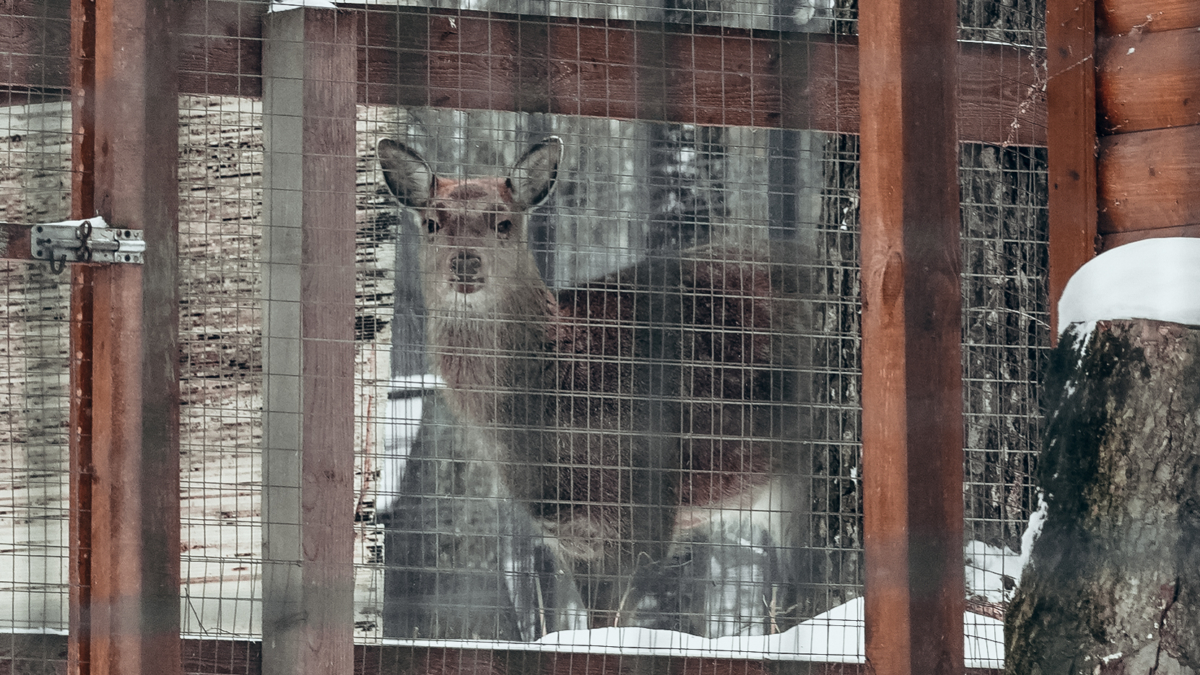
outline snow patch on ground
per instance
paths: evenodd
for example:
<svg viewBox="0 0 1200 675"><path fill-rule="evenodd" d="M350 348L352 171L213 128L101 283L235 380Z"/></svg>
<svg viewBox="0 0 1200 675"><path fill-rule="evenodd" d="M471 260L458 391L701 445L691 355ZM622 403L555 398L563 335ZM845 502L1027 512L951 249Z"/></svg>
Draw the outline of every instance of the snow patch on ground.
<svg viewBox="0 0 1200 675"><path fill-rule="evenodd" d="M268 8L268 12L280 12L303 7L324 8L336 8L335 4L330 0L274 0Z"/></svg>
<svg viewBox="0 0 1200 675"><path fill-rule="evenodd" d="M1061 335L1072 323L1122 319L1148 319L1200 326L1200 238L1159 238L1139 241L1117 247L1098 256L1080 268L1068 282L1058 306L1058 331Z"/></svg>
<svg viewBox="0 0 1200 675"><path fill-rule="evenodd" d="M1026 531L1022 534L1021 547L1021 552L1018 562L1017 574L1018 581L1026 566L1028 566L1033 545L1040 536L1048 514L1048 506L1044 494L1038 493L1038 508L1031 514Z"/></svg>
<svg viewBox="0 0 1200 675"><path fill-rule="evenodd" d="M967 595L971 597L981 597L992 603L1000 603L1010 601L1020 578L1021 556L1006 547L1002 549L977 541L971 541L965 546L964 553L966 569Z"/></svg>
<svg viewBox="0 0 1200 675"><path fill-rule="evenodd" d="M581 631L562 631L545 636L537 644L572 651L626 655L655 655L668 650L672 655L711 658L751 657L778 660L798 660L834 663L860 664L865 662L864 615L864 599L857 598L779 634L762 636L736 636L708 639L676 632L635 628L609 628ZM965 645L968 668L1003 668L1003 623L993 618L968 613L964 615Z"/></svg>
<svg viewBox="0 0 1200 675"><path fill-rule="evenodd" d="M864 599L857 598L779 634L763 636L737 636L709 639L672 631L637 628L609 628L554 632L533 643L449 640L384 640L383 644L438 648L509 649L516 647L527 651L566 652L628 656L651 656L668 654L679 657L706 658L749 658L760 660L802 661L855 664L865 664ZM966 668L1003 668L1003 623L996 619L967 612L964 616Z"/></svg>

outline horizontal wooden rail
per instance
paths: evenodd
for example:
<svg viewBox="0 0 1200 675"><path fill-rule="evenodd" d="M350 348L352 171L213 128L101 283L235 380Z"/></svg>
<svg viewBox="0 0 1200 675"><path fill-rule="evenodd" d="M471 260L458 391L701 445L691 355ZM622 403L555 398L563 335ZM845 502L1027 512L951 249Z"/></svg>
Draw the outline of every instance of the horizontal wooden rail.
<svg viewBox="0 0 1200 675"><path fill-rule="evenodd" d="M34 260L31 251L31 235L34 225L6 223L0 223L0 259L15 260Z"/></svg>
<svg viewBox="0 0 1200 675"><path fill-rule="evenodd" d="M1120 134L1149 130L1200 124L1200 32L1195 27L1170 31L1102 38L1097 45L1097 101L1100 130L1108 134Z"/></svg>
<svg viewBox="0 0 1200 675"><path fill-rule="evenodd" d="M1155 228L1101 235L1101 252L1106 251L1124 244L1146 239L1170 237L1187 237L1200 238L1200 225L1185 226L1164 228Z"/></svg>
<svg viewBox="0 0 1200 675"><path fill-rule="evenodd" d="M66 99L69 95L71 41L70 0L7 0L0 4L0 105L16 105Z"/></svg>
<svg viewBox="0 0 1200 675"><path fill-rule="evenodd" d="M746 125L857 133L859 124L858 44L854 39L802 33L402 7L345 7L360 14L358 102L370 103L536 112L719 125ZM1040 93L1040 51L983 43L960 43L960 140L1042 146L1046 141L1046 109ZM189 0L181 3L180 93L261 97L262 17L266 5L226 0ZM69 85L67 60L52 55L69 53L67 23L39 32L41 24L56 21L34 11L34 0L15 0L18 29L0 33L0 53L18 54L7 74L0 70L0 92L21 93L14 101L66 95ZM53 6L66 0L42 0Z"/></svg>
<svg viewBox="0 0 1200 675"><path fill-rule="evenodd" d="M1145 33L1174 30L1200 25L1200 4L1193 0L1099 0L1096 4L1096 19L1100 26L1101 33L1107 35L1121 35L1129 33Z"/></svg>
<svg viewBox="0 0 1200 675"><path fill-rule="evenodd" d="M1102 137L1098 159L1099 193L1098 205L1099 211L1098 227L1101 234L1128 233L1143 230L1200 225L1200 192L1196 188L1200 181L1200 125Z"/></svg>
<svg viewBox="0 0 1200 675"><path fill-rule="evenodd" d="M755 675L760 673L791 672L784 661L774 665L770 662L748 660L654 657L647 659L587 654L476 650L367 645L355 645L353 675L382 675L386 673L456 673L553 675L557 673L606 673L620 675L636 672L666 673L676 675ZM260 675L262 653L261 642L235 639L183 639L181 648L184 672L197 674ZM39 663L52 663L65 657L66 637L59 635L17 635L12 637L13 646L25 654L37 654ZM865 665L816 662L806 671L812 675L865 675L870 671ZM966 675L999 675L1004 671L988 669L967 669ZM646 665L647 660L657 667L634 670L637 665ZM9 635L0 634L8 645Z"/></svg>

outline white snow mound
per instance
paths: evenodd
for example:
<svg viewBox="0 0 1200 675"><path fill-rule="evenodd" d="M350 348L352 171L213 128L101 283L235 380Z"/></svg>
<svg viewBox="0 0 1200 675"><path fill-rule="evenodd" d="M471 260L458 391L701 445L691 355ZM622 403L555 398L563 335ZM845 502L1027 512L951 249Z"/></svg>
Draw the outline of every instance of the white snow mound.
<svg viewBox="0 0 1200 675"><path fill-rule="evenodd" d="M268 12L280 12L304 7L323 8L337 8L332 0L274 0L268 8Z"/></svg>
<svg viewBox="0 0 1200 675"><path fill-rule="evenodd" d="M545 648L575 652L650 656L667 654L680 657L711 658L749 658L771 660L790 660L855 664L865 663L864 600L859 597L776 635L736 636L708 639L672 631L625 627L554 632L525 647ZM1004 660L1003 623L997 619L970 613L964 613L964 628L966 668L1002 668Z"/></svg>
<svg viewBox="0 0 1200 675"><path fill-rule="evenodd" d="M1081 267L1068 282L1058 306L1058 331L1061 335L1071 324L1120 319L1148 319L1200 326L1200 238L1160 238L1139 241L1117 247L1098 256Z"/></svg>

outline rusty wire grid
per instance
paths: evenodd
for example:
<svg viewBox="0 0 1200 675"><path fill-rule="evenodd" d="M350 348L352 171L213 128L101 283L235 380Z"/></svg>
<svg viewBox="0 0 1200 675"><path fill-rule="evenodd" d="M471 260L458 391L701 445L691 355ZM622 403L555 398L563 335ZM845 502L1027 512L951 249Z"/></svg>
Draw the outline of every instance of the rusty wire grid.
<svg viewBox="0 0 1200 675"><path fill-rule="evenodd" d="M455 645L542 641L555 630L588 628L586 579L574 579L500 475L504 461L448 406L425 335L428 316L418 269L422 222L389 195L375 148L382 137L403 141L448 179L503 174L536 142L555 134L565 145L554 195L529 218L532 262L548 290L564 293L635 263L693 257L692 247L713 242L799 241L804 252L783 266L806 278L804 324L794 331L804 392L784 413L800 422L802 452L783 480L804 495L795 509L803 535L784 543L733 508L683 533L652 572L642 573L636 627L675 630L676 647L690 640L778 635L818 616L847 618L845 629L791 652L756 641L722 655L820 660L859 653L862 583L858 142L844 108L829 112L832 128L805 131L723 123L746 111L718 111L706 124L637 119L616 89L582 115L514 112L523 98L490 81L488 72L435 107L395 104L393 87L366 73L355 114L353 380L353 636L360 644L389 645L451 640ZM254 640L262 636L264 553L264 379L263 174L266 163L259 65L261 31L223 44L234 59L182 62L186 90L179 103L182 618L188 638ZM1004 118L993 142L960 144L963 264L964 486L969 605L976 618L1001 619L1018 568L1022 532L1038 497L1032 483L1040 434L1039 379L1048 344L1045 152L1026 128ZM29 263L5 262L0 270L0 395L9 403L0 414L0 609L0 657L57 663L57 648L21 636L66 631L67 422L67 280ZM856 3L795 0L646 3L494 1L355 6L367 27L410 20L473 21L526 35L553 19L643 21L667 31L711 36L723 29L775 31L774 46L817 50L825 36L856 33ZM0 221L26 224L68 217L70 105L5 89L0 103ZM961 35L983 59L992 47L1041 47L1041 3L960 2ZM181 25L185 40L223 39L212 16L229 17L228 4L195 0ZM1043 104L1035 82L1004 94L1028 110ZM238 2L237 21L262 21L263 2ZM573 637L573 647L610 646L593 634ZM627 36L614 28L604 49L617 54ZM852 83L837 80L827 95L845 95ZM689 111L713 105L691 97Z"/></svg>
<svg viewBox="0 0 1200 675"><path fill-rule="evenodd" d="M68 328L70 276L51 272L45 263L7 260L0 263L0 467L0 668L9 665L17 672L39 672L61 666L64 660L68 594L68 441L69 391ZM70 215L70 105L53 96L25 92L1 94L0 121L0 221L23 224L63 220Z"/></svg>

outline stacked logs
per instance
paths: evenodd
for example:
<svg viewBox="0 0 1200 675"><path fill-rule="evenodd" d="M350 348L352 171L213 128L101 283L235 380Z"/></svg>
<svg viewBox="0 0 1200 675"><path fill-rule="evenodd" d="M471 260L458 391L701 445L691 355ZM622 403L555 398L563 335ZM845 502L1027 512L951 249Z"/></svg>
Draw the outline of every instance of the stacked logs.
<svg viewBox="0 0 1200 675"><path fill-rule="evenodd" d="M1200 236L1200 4L1192 0L1096 0L1096 18L1097 198L1097 228L1103 250L1141 238L1168 236Z"/></svg>

